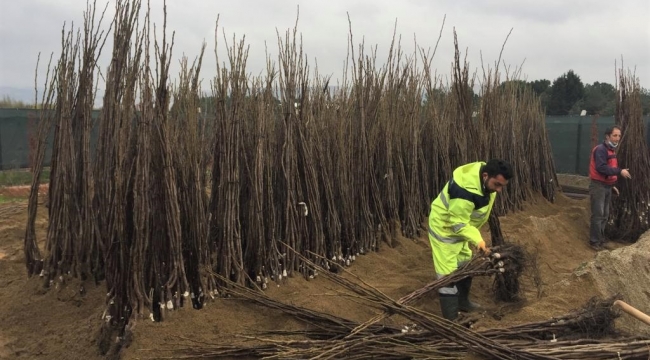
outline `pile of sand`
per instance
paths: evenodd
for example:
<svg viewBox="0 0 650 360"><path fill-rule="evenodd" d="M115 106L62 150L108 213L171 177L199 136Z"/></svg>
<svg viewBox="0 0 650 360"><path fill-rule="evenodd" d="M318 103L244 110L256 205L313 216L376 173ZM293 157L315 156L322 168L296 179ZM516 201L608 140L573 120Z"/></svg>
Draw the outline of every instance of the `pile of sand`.
<svg viewBox="0 0 650 360"><path fill-rule="evenodd" d="M648 231L634 244L610 251L602 251L592 260L585 264L575 271L574 276L570 279L571 283L591 282L599 294L605 297L615 294L621 294L624 301L646 314L650 314L650 231ZM627 314L623 314L617 321L617 328L632 335L650 336L650 327Z"/></svg>

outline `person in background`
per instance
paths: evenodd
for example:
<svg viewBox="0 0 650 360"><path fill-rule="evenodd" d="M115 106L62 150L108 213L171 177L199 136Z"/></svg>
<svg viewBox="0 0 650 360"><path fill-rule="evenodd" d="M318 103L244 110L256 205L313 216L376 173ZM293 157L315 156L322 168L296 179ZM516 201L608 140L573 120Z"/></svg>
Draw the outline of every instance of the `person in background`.
<svg viewBox="0 0 650 360"><path fill-rule="evenodd" d="M623 169L619 168L616 156L616 150L622 135L620 126L613 126L606 129L605 134L605 140L600 144L593 148L590 158L589 176L590 180L589 190L591 210L590 232L589 245L595 250L602 250L605 244L604 231L608 219L612 192L618 194L618 190L615 185L620 175L625 178L632 179L628 169Z"/></svg>
<svg viewBox="0 0 650 360"><path fill-rule="evenodd" d="M432 203L429 216L428 233L436 275L438 279L450 274L472 258L472 252L468 245L476 247L488 255L490 251L478 230L487 222L497 194L505 187L513 176L512 166L507 162L499 159L493 159L486 162L475 162L460 166L454 170L451 179ZM449 320L456 320L459 311L469 312L479 309L480 305L473 303L468 299L473 278L469 277L439 289L440 304L443 317Z"/></svg>

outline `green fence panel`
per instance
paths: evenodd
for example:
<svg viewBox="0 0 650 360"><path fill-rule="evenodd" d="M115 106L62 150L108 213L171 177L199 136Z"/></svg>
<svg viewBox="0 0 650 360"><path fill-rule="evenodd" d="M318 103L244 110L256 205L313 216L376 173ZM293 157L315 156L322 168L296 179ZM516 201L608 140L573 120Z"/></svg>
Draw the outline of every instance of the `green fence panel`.
<svg viewBox="0 0 650 360"><path fill-rule="evenodd" d="M0 109L0 170L5 170L21 168L29 168L31 165L30 154L35 151L40 111L32 109ZM51 131L47 140L46 149L44 157L44 166L50 166L51 162L52 151L53 131ZM90 138L91 151L94 151L98 135L98 129L95 125L91 132L91 140ZM100 111L93 111L92 115L95 120L99 116Z"/></svg>
<svg viewBox="0 0 650 360"><path fill-rule="evenodd" d="M0 169L6 169L23 168L31 166L29 157L30 151L30 136L35 136L37 120L37 114L33 110L15 109L3 109L0 113ZM51 150L45 157L51 157Z"/></svg>
<svg viewBox="0 0 650 360"><path fill-rule="evenodd" d="M615 124L615 120L613 116L596 118L589 116L547 116L546 121L547 131L552 150L557 173L564 173L588 176L591 151L595 145L604 140L604 133L607 128ZM650 117L645 117L644 119L647 142L650 146ZM596 140L594 143L593 134L596 129Z"/></svg>
<svg viewBox="0 0 650 360"><path fill-rule="evenodd" d="M594 118L590 116L548 116L546 120L546 125L557 173L588 175L589 157L594 144L592 137L592 122ZM38 110L28 109L0 109L0 169L26 168L30 167L30 150L34 144L30 145L30 137L34 142L38 120ZM605 129L615 123L614 117L596 117L597 142L602 142ZM44 165L50 166L53 134L50 134L45 154ZM94 125L91 135L91 151L94 151L98 135L98 128ZM647 141L650 146L650 117L645 117ZM93 111L93 118L97 119L100 111Z"/></svg>

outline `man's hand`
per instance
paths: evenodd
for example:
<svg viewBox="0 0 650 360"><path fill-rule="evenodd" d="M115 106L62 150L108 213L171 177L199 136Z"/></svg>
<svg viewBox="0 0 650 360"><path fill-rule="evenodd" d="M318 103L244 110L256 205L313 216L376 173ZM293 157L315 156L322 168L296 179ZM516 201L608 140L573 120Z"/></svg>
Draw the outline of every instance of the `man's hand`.
<svg viewBox="0 0 650 360"><path fill-rule="evenodd" d="M631 179L631 176L629 172L629 169L622 169L621 172L621 176L628 179Z"/></svg>
<svg viewBox="0 0 650 360"><path fill-rule="evenodd" d="M618 196L620 194L619 191L615 185L612 189L614 193Z"/></svg>
<svg viewBox="0 0 650 360"><path fill-rule="evenodd" d="M487 255L489 255L491 251L490 250L486 245L485 241L483 240L482 240L478 243L477 248Z"/></svg>

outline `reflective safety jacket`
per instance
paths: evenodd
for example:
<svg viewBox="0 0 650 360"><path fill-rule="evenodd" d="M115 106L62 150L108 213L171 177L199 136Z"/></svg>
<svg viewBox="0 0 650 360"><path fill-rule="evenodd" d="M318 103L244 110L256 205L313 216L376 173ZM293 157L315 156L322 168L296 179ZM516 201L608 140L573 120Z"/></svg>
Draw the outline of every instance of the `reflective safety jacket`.
<svg viewBox="0 0 650 360"><path fill-rule="evenodd" d="M496 197L496 192L488 193L484 187L481 175L481 170L485 162L474 162L459 167L454 170L452 178L445 186L436 199L432 202L429 218L429 234L442 243L453 244L467 241L476 246L483 239L478 229L487 222Z"/></svg>

